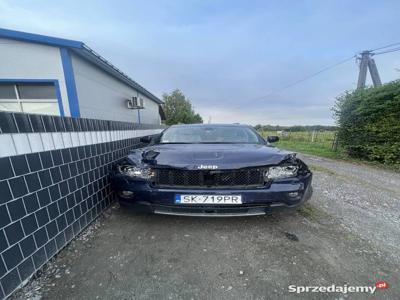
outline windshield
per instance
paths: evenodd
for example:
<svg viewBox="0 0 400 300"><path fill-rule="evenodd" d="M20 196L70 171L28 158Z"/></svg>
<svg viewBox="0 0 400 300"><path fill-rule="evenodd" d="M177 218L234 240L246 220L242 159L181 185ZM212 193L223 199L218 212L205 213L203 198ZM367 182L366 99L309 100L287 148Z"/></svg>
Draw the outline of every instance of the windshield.
<svg viewBox="0 0 400 300"><path fill-rule="evenodd" d="M204 126L194 127L186 126L188 127L181 126L183 127L170 127L164 132L159 143L245 143L258 144L263 143L261 139L254 131L247 127L233 126Z"/></svg>

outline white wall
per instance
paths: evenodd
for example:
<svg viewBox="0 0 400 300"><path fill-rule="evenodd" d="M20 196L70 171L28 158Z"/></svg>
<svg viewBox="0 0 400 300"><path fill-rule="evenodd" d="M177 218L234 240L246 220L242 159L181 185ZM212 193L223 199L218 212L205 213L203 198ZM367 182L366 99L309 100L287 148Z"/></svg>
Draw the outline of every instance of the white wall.
<svg viewBox="0 0 400 300"><path fill-rule="evenodd" d="M127 109L125 104L126 100L134 96L139 96L137 91L128 85L120 81L102 70L93 64L72 53L72 61L79 104L81 116L87 118L96 118L109 120L133 122L138 122L138 110ZM141 123L152 124L160 124L160 118L158 108L158 104L148 98L141 96L144 100L146 109L140 110L140 115Z"/></svg>
<svg viewBox="0 0 400 300"><path fill-rule="evenodd" d="M144 105L145 109L140 110L140 113L141 123L150 124L161 124L161 119L159 113L159 104L156 103L145 96L141 96L144 100Z"/></svg>
<svg viewBox="0 0 400 300"><path fill-rule="evenodd" d="M60 53L60 49L57 47L49 46L45 45L0 38L0 79L55 79L59 81L60 91L62 99L65 116L70 116L69 106L64 77Z"/></svg>
<svg viewBox="0 0 400 300"><path fill-rule="evenodd" d="M5 157L39 152L90 145L101 143L153 135L160 133L163 129L147 129L145 130L131 130L109 131L97 131L75 132L32 133L0 134L0 158Z"/></svg>

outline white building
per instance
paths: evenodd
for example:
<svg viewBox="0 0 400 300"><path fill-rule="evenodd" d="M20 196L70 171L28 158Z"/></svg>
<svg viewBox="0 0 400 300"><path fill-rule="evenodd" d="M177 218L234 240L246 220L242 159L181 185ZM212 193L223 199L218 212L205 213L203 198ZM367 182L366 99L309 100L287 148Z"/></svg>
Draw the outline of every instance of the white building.
<svg viewBox="0 0 400 300"><path fill-rule="evenodd" d="M160 124L163 114L161 106L162 101L92 50L82 42L4 29L0 29L0 111L13 111L110 120L152 124Z"/></svg>

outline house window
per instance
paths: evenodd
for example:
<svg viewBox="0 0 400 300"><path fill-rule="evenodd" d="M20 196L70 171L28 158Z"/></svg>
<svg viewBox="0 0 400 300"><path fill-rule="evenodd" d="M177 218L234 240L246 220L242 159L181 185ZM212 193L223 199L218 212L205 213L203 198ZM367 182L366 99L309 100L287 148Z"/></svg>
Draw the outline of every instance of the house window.
<svg viewBox="0 0 400 300"><path fill-rule="evenodd" d="M10 84L0 84L0 111L7 111L52 115L60 115L60 111L55 88L55 85L51 83L22 83Z"/></svg>

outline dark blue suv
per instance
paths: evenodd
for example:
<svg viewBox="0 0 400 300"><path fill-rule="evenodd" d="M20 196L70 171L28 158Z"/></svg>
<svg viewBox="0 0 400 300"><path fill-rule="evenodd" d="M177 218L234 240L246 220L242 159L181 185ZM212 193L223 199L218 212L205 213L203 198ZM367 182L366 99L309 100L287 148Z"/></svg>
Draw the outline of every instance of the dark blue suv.
<svg viewBox="0 0 400 300"><path fill-rule="evenodd" d="M141 138L141 142L148 143L147 147L133 150L126 158L116 165L112 174L113 187L118 195L121 206L128 206L142 212L173 215L212 216L237 216L262 215L277 207L293 208L299 206L312 196L312 174L304 162L297 158L295 153L284 151L272 146L271 143L277 141L278 137L271 136L264 140L252 127L238 124L231 125L219 124L194 124L192 125L172 125L157 136Z"/></svg>

